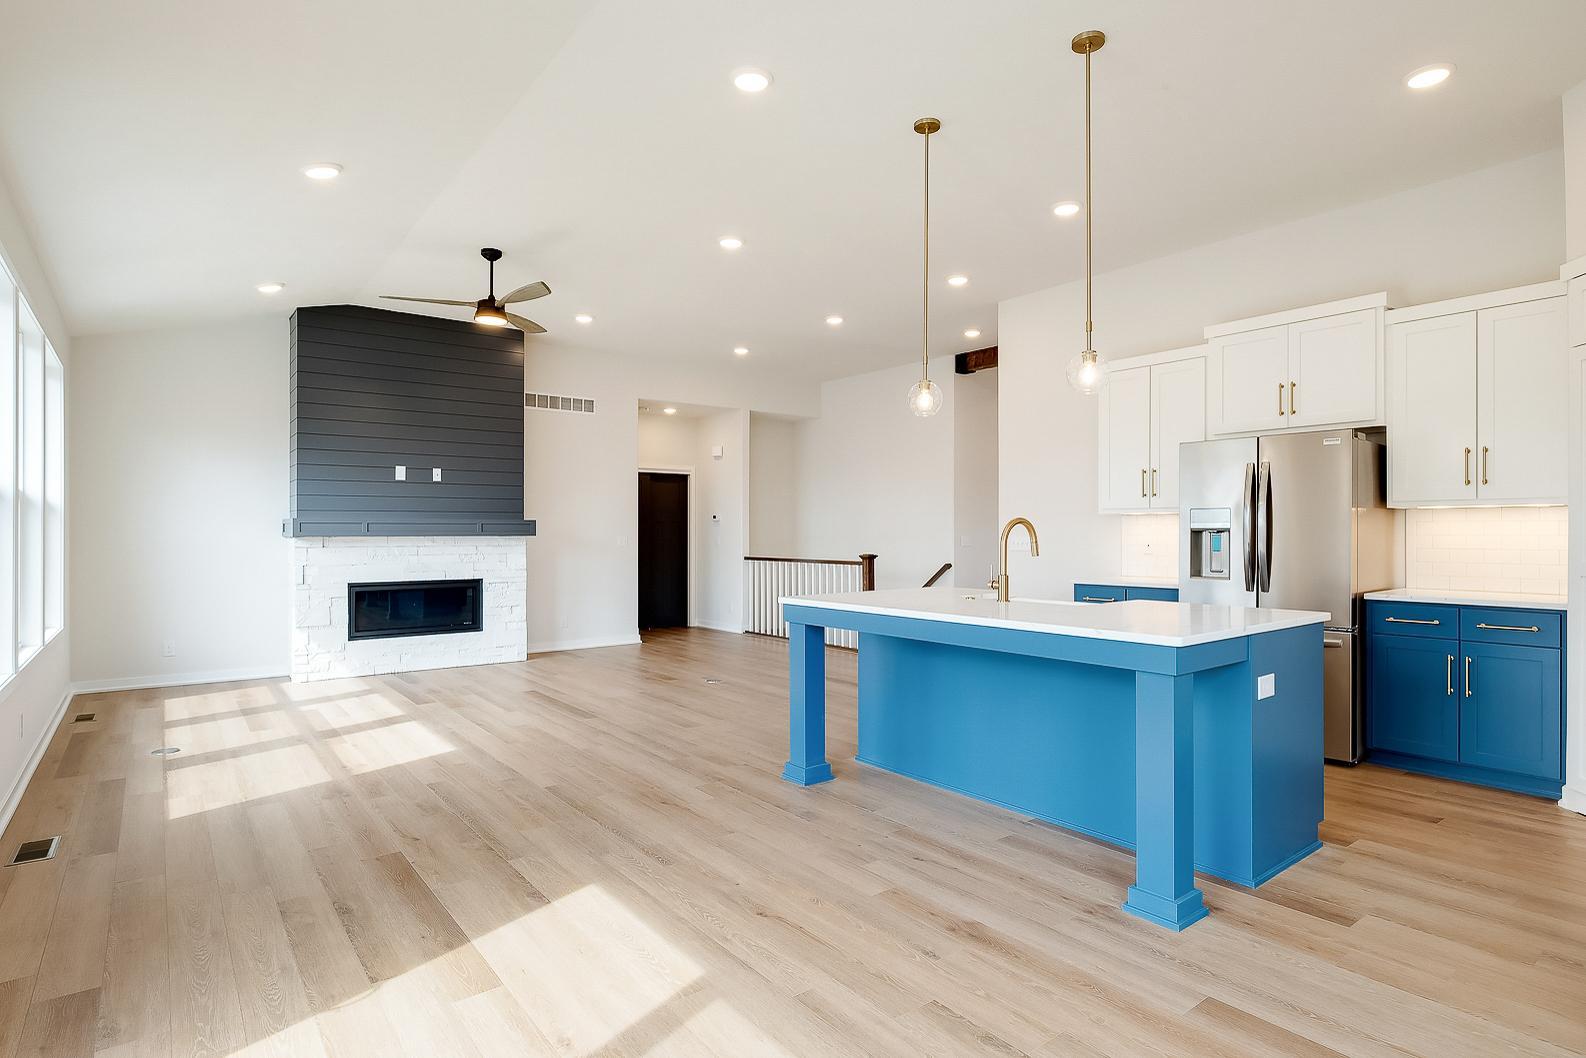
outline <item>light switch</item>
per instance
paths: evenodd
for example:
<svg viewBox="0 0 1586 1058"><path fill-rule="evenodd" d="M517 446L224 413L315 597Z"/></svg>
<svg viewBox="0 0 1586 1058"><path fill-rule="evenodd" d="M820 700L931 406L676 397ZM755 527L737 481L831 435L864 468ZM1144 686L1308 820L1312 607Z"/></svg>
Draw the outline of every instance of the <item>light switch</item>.
<svg viewBox="0 0 1586 1058"><path fill-rule="evenodd" d="M1275 695L1275 672L1258 675L1257 688L1257 696L1258 700L1270 698Z"/></svg>
<svg viewBox="0 0 1586 1058"><path fill-rule="evenodd" d="M432 482L442 482L442 469L437 467L432 469Z"/></svg>
<svg viewBox="0 0 1586 1058"><path fill-rule="evenodd" d="M395 465L395 480L400 481L405 481L407 478L407 469L405 465Z"/></svg>

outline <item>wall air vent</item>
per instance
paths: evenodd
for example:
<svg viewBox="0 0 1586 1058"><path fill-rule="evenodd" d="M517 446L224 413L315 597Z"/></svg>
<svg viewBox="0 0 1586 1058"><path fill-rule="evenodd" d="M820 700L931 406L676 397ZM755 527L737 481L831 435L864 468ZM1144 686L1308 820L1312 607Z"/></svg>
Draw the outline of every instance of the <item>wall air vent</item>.
<svg viewBox="0 0 1586 1058"><path fill-rule="evenodd" d="M75 716L72 723L83 723L95 721L96 713L82 713Z"/></svg>
<svg viewBox="0 0 1586 1058"><path fill-rule="evenodd" d="M530 393L525 393L525 405L526 409L564 411L591 413L595 412L595 401L591 398L586 398Z"/></svg>

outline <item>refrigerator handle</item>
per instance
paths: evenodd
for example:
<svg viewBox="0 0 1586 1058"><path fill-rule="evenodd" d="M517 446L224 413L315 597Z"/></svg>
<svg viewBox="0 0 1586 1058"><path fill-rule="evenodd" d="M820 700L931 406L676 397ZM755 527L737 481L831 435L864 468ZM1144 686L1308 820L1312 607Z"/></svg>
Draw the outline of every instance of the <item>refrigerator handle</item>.
<svg viewBox="0 0 1586 1058"><path fill-rule="evenodd" d="M1255 463L1246 463L1243 496L1244 520L1243 532L1244 542L1244 571L1245 591L1250 592L1255 590L1256 571L1257 565L1255 524L1256 496Z"/></svg>
<svg viewBox="0 0 1586 1058"><path fill-rule="evenodd" d="M1257 590L1263 594L1271 590L1271 578L1273 539L1273 516L1271 496L1271 478L1270 463L1265 461L1260 464L1258 477L1257 532Z"/></svg>

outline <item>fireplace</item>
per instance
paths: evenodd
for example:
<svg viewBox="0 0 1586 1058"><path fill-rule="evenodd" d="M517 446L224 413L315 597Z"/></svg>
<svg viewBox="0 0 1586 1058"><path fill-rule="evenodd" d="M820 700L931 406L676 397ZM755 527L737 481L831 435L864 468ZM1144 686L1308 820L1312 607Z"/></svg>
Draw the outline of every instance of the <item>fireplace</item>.
<svg viewBox="0 0 1586 1058"><path fill-rule="evenodd" d="M354 583L348 584L348 640L356 640L476 632L482 631L483 580L434 580L399 582Z"/></svg>

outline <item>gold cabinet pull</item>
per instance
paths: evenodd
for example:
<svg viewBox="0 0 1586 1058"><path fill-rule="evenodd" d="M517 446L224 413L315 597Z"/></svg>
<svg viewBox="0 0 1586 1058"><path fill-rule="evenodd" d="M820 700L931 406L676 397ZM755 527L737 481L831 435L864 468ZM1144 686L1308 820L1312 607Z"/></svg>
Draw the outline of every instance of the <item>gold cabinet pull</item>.
<svg viewBox="0 0 1586 1058"><path fill-rule="evenodd" d="M1435 626L1440 625L1440 620L1436 619L1412 619L1392 617L1391 616L1384 619L1387 623L1398 623Z"/></svg>
<svg viewBox="0 0 1586 1058"><path fill-rule="evenodd" d="M1464 660L1464 669L1465 695L1466 699L1472 696L1471 668L1472 661L1471 657L1466 656Z"/></svg>
<svg viewBox="0 0 1586 1058"><path fill-rule="evenodd" d="M1475 627L1484 630L1498 630L1516 632L1538 633L1541 629L1536 625L1529 626L1522 626L1500 625L1484 623L1478 622Z"/></svg>
<svg viewBox="0 0 1586 1058"><path fill-rule="evenodd" d="M1147 470L1143 467L1141 470L1141 494L1142 498L1147 497Z"/></svg>
<svg viewBox="0 0 1586 1058"><path fill-rule="evenodd" d="M1279 382L1277 387L1278 393L1278 414L1281 416L1285 415L1284 394L1285 387L1283 382Z"/></svg>
<svg viewBox="0 0 1586 1058"><path fill-rule="evenodd" d="M1488 468L1489 450L1488 446L1482 446L1481 453L1481 485L1488 485Z"/></svg>
<svg viewBox="0 0 1586 1058"><path fill-rule="evenodd" d="M1157 476L1158 472L1157 468L1152 468L1150 474L1150 495L1155 498L1158 494L1157 483Z"/></svg>
<svg viewBox="0 0 1586 1058"><path fill-rule="evenodd" d="M1470 475L1470 457L1472 449L1468 447L1464 447L1464 485L1469 487L1472 483Z"/></svg>
<svg viewBox="0 0 1586 1058"><path fill-rule="evenodd" d="M1291 380L1288 385L1289 387L1288 412L1291 416L1296 414L1295 396L1297 384Z"/></svg>
<svg viewBox="0 0 1586 1058"><path fill-rule="evenodd" d="M1452 672L1455 659L1453 655L1447 655L1446 676L1446 693L1448 697L1454 695L1453 677Z"/></svg>
<svg viewBox="0 0 1586 1058"><path fill-rule="evenodd" d="M1106 598L1101 597L1083 596L1081 601L1088 603L1111 603L1119 601L1115 598L1108 597Z"/></svg>

